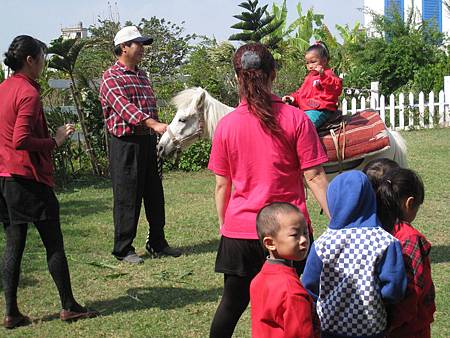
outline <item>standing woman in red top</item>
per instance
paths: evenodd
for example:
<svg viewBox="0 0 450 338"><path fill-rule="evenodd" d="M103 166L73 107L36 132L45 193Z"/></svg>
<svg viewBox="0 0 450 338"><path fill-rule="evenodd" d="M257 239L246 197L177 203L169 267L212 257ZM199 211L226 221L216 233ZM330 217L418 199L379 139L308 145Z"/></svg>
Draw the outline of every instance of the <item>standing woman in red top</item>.
<svg viewBox="0 0 450 338"><path fill-rule="evenodd" d="M272 94L272 84L276 75L274 58L262 44L249 44L240 47L235 53L233 62L238 81L240 100L239 106L220 120L214 135L210 159L208 167L215 175L216 180L215 197L221 236L215 267L215 271L224 274L224 289L222 298L211 325L210 337L231 337L239 319L249 303L250 283L265 262L265 255L256 231L256 215L261 208L272 202L287 202L293 204L304 214L309 234L312 234L311 222L307 210L303 182L304 177L315 197L327 215L326 192L328 182L321 164L328 160L324 152L313 124L301 110L283 103L280 98Z"/></svg>
<svg viewBox="0 0 450 338"><path fill-rule="evenodd" d="M4 226L6 242L3 258L3 285L5 296L6 313L4 319L4 327L10 329L30 323L30 319L19 311L17 300L17 291L19 280L21 262L26 240L28 223L34 223L46 248L48 268L58 289L62 305L60 317L63 321L92 317L98 314L94 311L89 311L78 303L73 297L68 266L65 254L59 216L59 204L53 190L54 185L51 152L63 143L74 130L73 125L68 124L58 128L54 139L49 135L39 91L39 86L36 80L44 68L46 45L30 36L22 35L14 39L5 55L4 63L14 71L13 75L0 84L0 164L0 220Z"/></svg>
<svg viewBox="0 0 450 338"><path fill-rule="evenodd" d="M306 115L310 118L316 128L319 128L328 118L329 113L337 111L338 103L338 99L342 91L342 79L336 76L332 70L328 66L329 58L329 52L325 43L319 41L309 47L306 51L305 60L308 73L301 87L295 92L282 98L283 102L289 102L294 105L305 111Z"/></svg>

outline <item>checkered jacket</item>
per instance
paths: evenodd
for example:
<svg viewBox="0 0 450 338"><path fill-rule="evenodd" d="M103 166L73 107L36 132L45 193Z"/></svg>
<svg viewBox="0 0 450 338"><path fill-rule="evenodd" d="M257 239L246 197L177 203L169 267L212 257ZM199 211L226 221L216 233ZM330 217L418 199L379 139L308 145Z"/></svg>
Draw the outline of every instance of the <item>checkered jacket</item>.
<svg viewBox="0 0 450 338"><path fill-rule="evenodd" d="M141 122L148 118L157 119L156 102L155 96L150 81L143 71L138 69L134 72L118 61L111 67L104 72L100 89L100 99L106 124L110 134L118 137L135 134L138 128L142 128Z"/></svg>
<svg viewBox="0 0 450 338"><path fill-rule="evenodd" d="M402 298L406 282L399 243L394 237L379 227L355 227L339 229L328 229L314 244L307 265L302 280L308 290L315 290L311 285L312 278L311 267L315 260L318 271L318 279L317 310L321 324L321 330L328 333L351 337L377 337L383 334L387 324L387 317L385 308L383 304L383 298L390 300L398 300Z"/></svg>

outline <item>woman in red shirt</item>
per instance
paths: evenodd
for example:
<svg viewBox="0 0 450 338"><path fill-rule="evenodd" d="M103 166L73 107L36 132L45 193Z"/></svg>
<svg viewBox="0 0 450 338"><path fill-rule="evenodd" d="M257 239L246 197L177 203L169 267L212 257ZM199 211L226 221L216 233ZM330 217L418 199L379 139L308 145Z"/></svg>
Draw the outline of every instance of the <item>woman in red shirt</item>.
<svg viewBox="0 0 450 338"><path fill-rule="evenodd" d="M283 104L280 98L271 93L272 83L275 78L275 62L270 52L262 44L249 44L241 47L236 51L233 62L239 85L240 105L220 121L214 135L209 165L209 169L216 175L216 184L215 197L221 235L221 239L216 260L215 271L224 274L224 289L222 298L211 326L210 337L231 337L237 322L249 303L249 287L251 281L261 268L265 260L265 254L257 236L256 227L256 215L261 208L272 202L288 202L298 207L304 215L311 233L311 222L307 211L303 183L304 177L323 210L328 214L325 194L328 182L321 165L328 160L323 150L313 124L303 112L291 106Z"/></svg>
<svg viewBox="0 0 450 338"><path fill-rule="evenodd" d="M10 329L30 323L30 319L19 311L17 297L21 261L26 241L28 223L34 223L46 248L48 268L58 289L62 305L60 318L65 321L97 316L97 312L88 310L77 303L72 293L68 266L65 254L59 218L59 205L53 190L54 180L51 153L53 149L61 145L74 130L73 125L67 124L58 129L54 138L49 135L39 91L39 86L36 81L43 69L45 60L44 54L46 47L42 42L29 36L21 35L14 39L5 55L4 63L14 71L13 75L0 84L0 164L0 220L4 226L6 242L3 258L3 286L5 294L6 313L4 320L4 327Z"/></svg>

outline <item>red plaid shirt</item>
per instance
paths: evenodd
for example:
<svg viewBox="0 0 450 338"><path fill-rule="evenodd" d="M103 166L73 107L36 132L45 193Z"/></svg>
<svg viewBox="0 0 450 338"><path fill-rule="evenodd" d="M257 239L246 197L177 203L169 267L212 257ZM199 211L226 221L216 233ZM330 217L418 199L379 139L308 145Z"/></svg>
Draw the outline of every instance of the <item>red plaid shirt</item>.
<svg viewBox="0 0 450 338"><path fill-rule="evenodd" d="M430 322L433 322L433 315L435 311L435 292L433 282L431 276L431 271L429 255L431 246L425 237L408 223L402 222L395 225L392 234L400 241L408 280L408 283L405 297L401 302L390 306L391 330L387 337L398 338L396 337L414 338L416 337L425 338L429 337Z"/></svg>
<svg viewBox="0 0 450 338"><path fill-rule="evenodd" d="M157 120L156 101L155 96L150 81L144 72L138 69L135 71L130 69L118 61L114 65L104 72L100 89L100 99L107 127L110 134L118 137L135 134L140 130L147 128L141 123L146 119L151 118Z"/></svg>

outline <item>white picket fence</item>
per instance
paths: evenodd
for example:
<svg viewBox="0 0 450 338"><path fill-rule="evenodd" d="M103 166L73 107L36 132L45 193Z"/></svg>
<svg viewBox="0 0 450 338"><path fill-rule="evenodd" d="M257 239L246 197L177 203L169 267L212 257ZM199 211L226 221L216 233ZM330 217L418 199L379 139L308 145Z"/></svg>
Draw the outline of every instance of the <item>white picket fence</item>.
<svg viewBox="0 0 450 338"><path fill-rule="evenodd" d="M378 82L373 82L371 86L371 95L367 98L363 96L358 99L354 97L349 100L343 98L340 108L344 114L354 114L359 111L369 108L378 111L386 126L393 130L406 130L423 128L450 127L450 76L445 76L444 81L444 90L441 90L437 95L431 91L427 96L422 92L420 92L417 100L411 92L407 95L401 93L397 97L392 94L386 97L378 94Z"/></svg>

